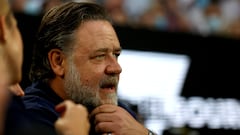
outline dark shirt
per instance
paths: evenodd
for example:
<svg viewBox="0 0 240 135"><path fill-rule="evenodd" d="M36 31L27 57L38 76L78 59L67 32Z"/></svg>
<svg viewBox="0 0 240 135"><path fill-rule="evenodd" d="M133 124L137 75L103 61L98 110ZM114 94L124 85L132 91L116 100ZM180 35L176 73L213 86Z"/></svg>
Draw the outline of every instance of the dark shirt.
<svg viewBox="0 0 240 135"><path fill-rule="evenodd" d="M45 124L52 128L53 131L55 131L54 126L55 121L56 121L59 116L59 115L55 110L55 106L63 101L49 86L44 83L40 82L35 82L37 83L34 83L30 86L25 89L24 104L26 108L27 111L32 115L37 116L35 117L40 123ZM134 112L126 105L120 102L119 101L119 106L123 108L129 112L135 119L136 117L136 116Z"/></svg>
<svg viewBox="0 0 240 135"><path fill-rule="evenodd" d="M34 116L29 113L28 112L25 108L23 101L21 97L15 96L12 95L12 97L6 114L6 118L4 131L4 135L46 135L55 135L55 131L54 131L48 127L43 124L37 122L35 114Z"/></svg>
<svg viewBox="0 0 240 135"><path fill-rule="evenodd" d="M34 83L30 86L25 89L25 95L23 98L26 109L30 113L33 115L35 115L38 121L51 127L54 128L54 123L57 119L59 116L59 115L55 110L55 106L63 101L51 88L44 83L40 82L36 82L38 83Z"/></svg>

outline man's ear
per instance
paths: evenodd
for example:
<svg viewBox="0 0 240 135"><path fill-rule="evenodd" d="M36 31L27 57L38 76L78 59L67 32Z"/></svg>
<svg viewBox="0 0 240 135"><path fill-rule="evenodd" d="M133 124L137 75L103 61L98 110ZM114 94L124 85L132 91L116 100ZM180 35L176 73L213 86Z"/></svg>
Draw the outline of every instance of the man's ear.
<svg viewBox="0 0 240 135"><path fill-rule="evenodd" d="M54 73L58 76L64 76L64 72L65 64L64 66L65 62L65 58L64 55L61 50L57 49L52 49L48 54L48 56L49 62Z"/></svg>
<svg viewBox="0 0 240 135"><path fill-rule="evenodd" d="M6 23L5 16L1 15L0 18L0 43L4 43L6 40Z"/></svg>

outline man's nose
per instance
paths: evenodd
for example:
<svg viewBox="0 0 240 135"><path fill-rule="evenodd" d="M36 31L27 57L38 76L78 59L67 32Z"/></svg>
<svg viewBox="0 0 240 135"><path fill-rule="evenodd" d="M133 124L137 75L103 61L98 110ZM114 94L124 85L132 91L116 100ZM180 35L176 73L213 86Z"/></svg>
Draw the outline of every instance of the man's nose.
<svg viewBox="0 0 240 135"><path fill-rule="evenodd" d="M122 69L119 63L118 63L117 59L113 59L111 62L110 61L106 68L106 71L104 71L108 74L120 74L122 71Z"/></svg>

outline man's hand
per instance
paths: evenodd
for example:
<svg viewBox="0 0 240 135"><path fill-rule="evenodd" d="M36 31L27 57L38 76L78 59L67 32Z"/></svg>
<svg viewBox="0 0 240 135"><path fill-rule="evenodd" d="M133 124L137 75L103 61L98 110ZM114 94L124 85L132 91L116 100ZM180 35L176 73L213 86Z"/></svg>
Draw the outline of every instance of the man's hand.
<svg viewBox="0 0 240 135"><path fill-rule="evenodd" d="M108 104L104 104L94 109L90 115L90 119L93 120L93 121L95 128L96 133L105 134L111 133L111 135L147 135L148 133L148 129L147 129L141 124L132 117L127 111L122 108L115 105Z"/></svg>
<svg viewBox="0 0 240 135"><path fill-rule="evenodd" d="M89 122L87 109L83 106L79 104L76 104L69 100L67 100L63 102L56 106L56 111L60 113L60 117L59 118L55 123L55 127L57 131L58 134L63 135L87 135L89 134L90 124Z"/></svg>

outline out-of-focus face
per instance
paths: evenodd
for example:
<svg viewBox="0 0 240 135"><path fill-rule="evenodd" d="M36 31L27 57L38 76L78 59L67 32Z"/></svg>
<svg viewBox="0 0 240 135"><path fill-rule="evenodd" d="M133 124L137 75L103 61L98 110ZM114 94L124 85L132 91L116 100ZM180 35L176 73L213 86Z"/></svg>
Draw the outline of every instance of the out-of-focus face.
<svg viewBox="0 0 240 135"><path fill-rule="evenodd" d="M9 4L8 6L7 0L0 0L0 39L0 52L1 50L0 58L1 62L0 66L0 70L4 71L0 73L2 78L4 82L0 82L0 130L0 134L3 134L4 126L3 122L4 122L7 105L9 98L9 93L7 90L8 85L11 84L17 83L20 81L21 77L21 70L23 55L23 47L21 37L14 17L10 11Z"/></svg>
<svg viewBox="0 0 240 135"><path fill-rule="evenodd" d="M22 73L21 73L22 68L23 56L23 45L22 40L17 24L17 22L12 13L10 19L11 24L9 25L7 25L6 38L6 53L6 58L7 66L9 67L8 69L11 80L10 82L13 84L17 83L21 81Z"/></svg>
<svg viewBox="0 0 240 135"><path fill-rule="evenodd" d="M117 104L117 87L119 79L119 76L122 70L119 64L117 59L121 52L120 44L116 34L112 26L109 22L105 21L97 20L99 21L88 21L84 23L80 26L76 32L76 39L75 43L76 48L74 49L73 58L69 60L66 68L65 75L65 88L67 95L77 103L81 103L85 105L90 109L105 103L113 104Z"/></svg>

